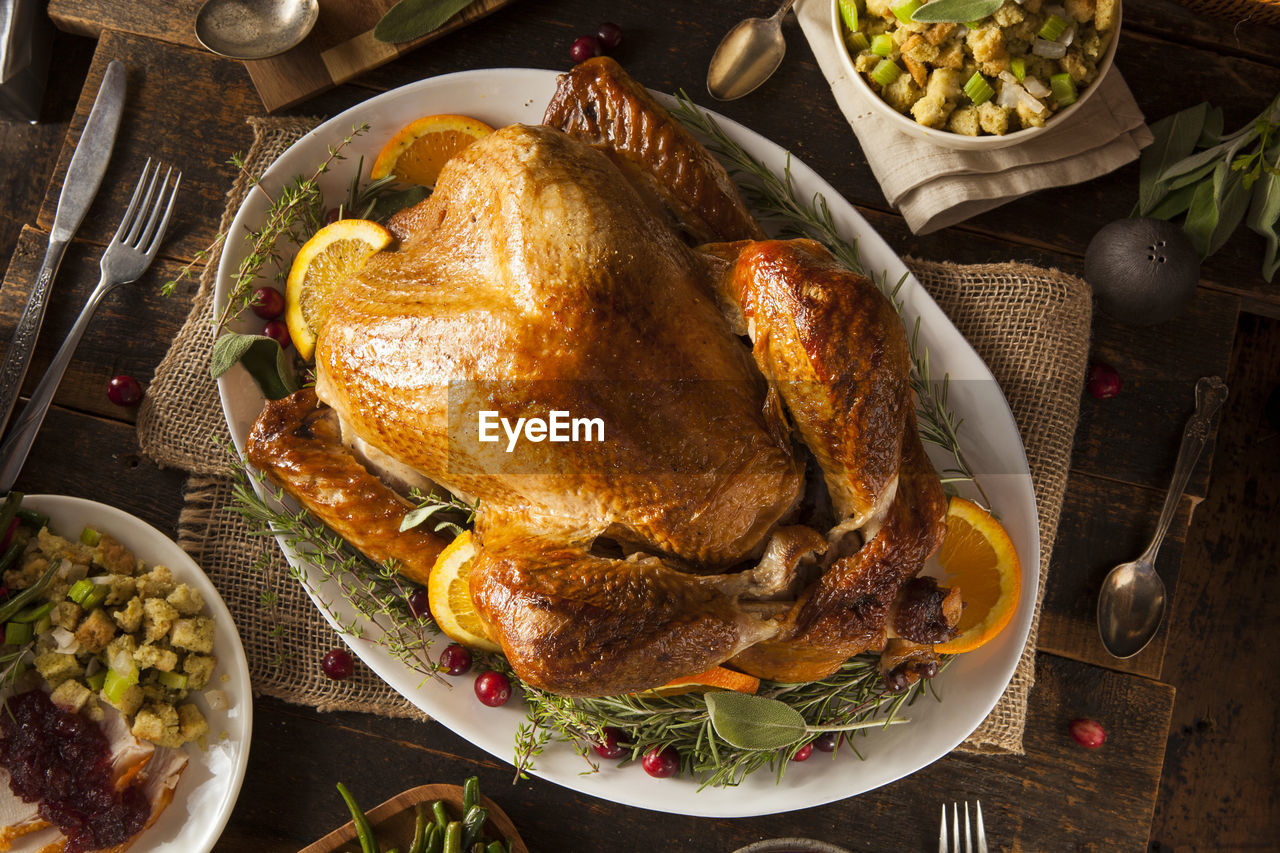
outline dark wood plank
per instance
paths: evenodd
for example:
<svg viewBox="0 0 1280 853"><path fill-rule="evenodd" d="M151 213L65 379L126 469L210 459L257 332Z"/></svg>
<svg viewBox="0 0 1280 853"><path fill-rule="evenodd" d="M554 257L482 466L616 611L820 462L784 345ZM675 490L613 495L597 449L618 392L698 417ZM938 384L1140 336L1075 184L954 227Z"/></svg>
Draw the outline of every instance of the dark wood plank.
<svg viewBox="0 0 1280 853"><path fill-rule="evenodd" d="M1120 662L1107 653L1099 637L1096 620L1097 592L1110 567L1137 557L1144 550L1154 532L1163 501L1163 491L1141 488L1074 472L1070 478L1048 576L1042 612L1038 649L1157 679L1161 677L1161 666L1170 630L1167 618L1149 647L1135 657ZM1157 570L1165 582L1171 602L1179 597L1178 580L1183 544L1192 508L1192 498L1184 498L1157 560Z"/></svg>
<svg viewBox="0 0 1280 853"><path fill-rule="evenodd" d="M1273 848L1280 833L1280 812L1275 807L1274 791L1280 790L1280 757L1274 747L1280 726L1280 705L1265 681L1266 665L1280 650L1274 627L1280 620L1280 574L1275 571L1280 553L1280 432L1264 415L1264 406L1280 380L1280 321L1244 315L1241 322L1230 379L1232 393L1218 437L1218 460L1208 497L1199 507L1187 541L1172 616L1164 676L1179 685L1160 796L1153 829L1153 850L1168 851L1183 849L1258 850Z"/></svg>
<svg viewBox="0 0 1280 853"><path fill-rule="evenodd" d="M184 288L171 298L160 294L161 282L176 276L178 265L159 259L137 282L118 288L103 300L58 389L54 403L112 419L134 421L137 409L114 406L105 395L110 378L119 374L129 374L144 384L148 383L189 311L191 287ZM98 281L101 248L76 240L68 248L48 304L42 330L23 386L28 395L42 376ZM42 260L48 235L28 227L22 235L0 289L0 351L6 350Z"/></svg>
<svg viewBox="0 0 1280 853"><path fill-rule="evenodd" d="M343 780L362 802L376 803L412 786L432 782L457 782L471 774L480 776L481 789L508 812L531 850L552 851L665 849L727 851L765 837L802 836L817 838L860 850L924 850L936 847L937 803L957 797L981 798L993 849L1064 849L1141 850L1146 844L1173 694L1169 686L1040 654L1028 725L1025 756L991 757L952 755L912 776L865 795L798 812L731 820L709 820L620 807L534 779L513 784L510 767L464 742L438 724L383 719L357 714L322 714L269 699L255 702L255 740L244 790L216 850L295 851L347 819L333 785ZM1069 738L1067 722L1081 715L1098 719L1109 729L1109 742L1096 752L1082 749ZM858 760L844 751L837 760Z"/></svg>
<svg viewBox="0 0 1280 853"><path fill-rule="evenodd" d="M181 486L186 477L184 472L174 469L160 469L140 455L133 425L74 412L55 406L50 411L14 488L20 492L69 495L99 501L132 513L171 537L176 536L178 515L181 509Z"/></svg>
<svg viewBox="0 0 1280 853"><path fill-rule="evenodd" d="M99 37L105 29L114 29L196 48L201 47L194 34L194 18L204 0L161 0L157 2L118 2L114 0L49 0L48 11L50 18L60 29L95 38Z"/></svg>
<svg viewBox="0 0 1280 853"><path fill-rule="evenodd" d="M1131 0L1123 5L1124 27L1129 30L1136 30L1228 55L1242 55L1259 62L1274 64L1280 62L1275 46L1280 42L1280 26L1257 23L1256 17L1245 14L1208 14L1189 8L1193 3L1184 4L1168 0L1144 0L1138 3Z"/></svg>
<svg viewBox="0 0 1280 853"><path fill-rule="evenodd" d="M59 60L51 63L45 96L38 122L0 120L0 195L6 202L0 209L0 259L7 259L15 248L22 226L34 220L46 191L46 182L61 149L77 104L78 95L92 56L94 45L87 39L59 32L54 39L52 51Z"/></svg>

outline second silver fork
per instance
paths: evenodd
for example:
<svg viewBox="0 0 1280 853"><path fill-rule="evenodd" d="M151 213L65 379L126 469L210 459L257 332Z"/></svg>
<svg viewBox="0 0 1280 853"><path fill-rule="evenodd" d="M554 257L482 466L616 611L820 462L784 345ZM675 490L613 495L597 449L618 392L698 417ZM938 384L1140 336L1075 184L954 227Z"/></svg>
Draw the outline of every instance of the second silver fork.
<svg viewBox="0 0 1280 853"><path fill-rule="evenodd" d="M0 450L0 495L10 490L24 463L60 382L93 315L104 297L119 285L133 282L145 272L154 258L167 227L181 177L180 172L148 159L145 165L120 225L101 258L100 280L21 414L15 421Z"/></svg>
<svg viewBox="0 0 1280 853"><path fill-rule="evenodd" d="M976 801L976 826L971 827L970 820L969 803L965 802L963 836L963 849L961 845L961 830L958 804L953 802L950 846L948 842L947 811L944 803L942 807L942 816L938 849L940 853L968 853L988 853L988 849L980 801Z"/></svg>

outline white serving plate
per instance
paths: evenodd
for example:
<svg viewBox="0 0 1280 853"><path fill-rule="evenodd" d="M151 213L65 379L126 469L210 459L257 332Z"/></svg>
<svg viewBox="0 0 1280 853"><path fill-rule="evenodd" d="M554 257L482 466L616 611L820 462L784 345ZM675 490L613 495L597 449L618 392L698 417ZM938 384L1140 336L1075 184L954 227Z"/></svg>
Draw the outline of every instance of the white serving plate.
<svg viewBox="0 0 1280 853"><path fill-rule="evenodd" d="M208 721L211 731L205 751L190 743L185 748L190 760L182 775L172 800L155 825L143 831L130 848L131 853L206 853L214 847L234 808L246 770L252 727L252 697L247 662L234 621L213 584L187 553L161 532L135 516L108 505L76 497L48 495L26 495L22 507L49 514L51 531L74 540L86 525L114 537L150 568L160 564L169 568L177 580L189 584L199 592L216 624L214 651L218 663L208 689L219 688L227 693L228 709L211 712L200 690L191 692L191 701L198 705Z"/></svg>
<svg viewBox="0 0 1280 853"><path fill-rule="evenodd" d="M637 766L603 766L599 773L585 774L583 761L567 744L550 747L537 760L534 775L610 801L673 813L720 817L768 814L814 806L868 791L911 773L947 754L977 727L1000 698L1016 667L1031 624L1038 583L1039 541L1034 493L1024 450L1010 410L988 369L916 280L910 276L899 293L907 329L921 318L919 339L930 351L934 371L950 373L950 403L963 419L963 449L1021 556L1024 578L1018 610L1011 625L993 642L956 660L934 683L944 702L921 701L910 709L911 724L878 731L858 741L865 762L845 753L838 761L816 760L791 765L781 786L770 771L753 774L736 788L701 790L691 778L651 779ZM295 175L313 172L331 146L363 121L372 127L347 150L348 157L321 179L321 189L330 198L342 198L360 153L367 164L398 128L423 115L461 112L497 127L517 122L538 124L555 87L556 72L530 69L487 69L434 77L379 95L321 124L288 149L262 176L262 185L272 193ZM517 700L500 709L487 708L476 701L467 678L427 681L372 642L346 638L354 651L397 691L464 738L504 761L512 761L514 732L526 713ZM811 169L765 138L728 119L715 116L727 133L779 174L788 164L800 199L824 193L840 232L857 240L866 269L887 272L890 283L908 272L899 258L860 215ZM245 438L264 401L255 383L239 365L218 380L222 404L237 449L243 452ZM246 251L241 240L231 240L223 252L214 295L219 307L227 300L230 277ZM237 236L262 222L269 203L262 192L251 192L228 231ZM282 541L285 557L308 573L313 600L342 601L339 591ZM256 331L247 317L241 331ZM338 621L320 607L336 630Z"/></svg>

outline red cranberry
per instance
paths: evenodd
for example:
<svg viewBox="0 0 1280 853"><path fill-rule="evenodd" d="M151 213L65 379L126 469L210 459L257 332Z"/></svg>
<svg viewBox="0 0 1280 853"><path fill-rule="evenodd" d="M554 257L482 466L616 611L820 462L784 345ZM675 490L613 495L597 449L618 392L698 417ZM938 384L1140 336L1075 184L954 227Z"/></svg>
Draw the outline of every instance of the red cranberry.
<svg viewBox="0 0 1280 853"><path fill-rule="evenodd" d="M474 685L475 694L482 703L490 707L499 707L503 705L511 698L511 687L509 679L504 674L494 671L485 671L478 676Z"/></svg>
<svg viewBox="0 0 1280 853"><path fill-rule="evenodd" d="M284 299L279 290L271 287L260 287L254 291L250 305L255 314L265 320L272 320L280 316L285 307Z"/></svg>
<svg viewBox="0 0 1280 853"><path fill-rule="evenodd" d="M602 48L600 40L594 36L581 36L572 43L570 51L571 59L575 62L582 62L602 54Z"/></svg>
<svg viewBox="0 0 1280 853"><path fill-rule="evenodd" d="M623 33L621 27L614 23L610 22L606 22L599 25L596 31L595 36L604 51L611 51L617 48L621 41Z"/></svg>
<svg viewBox="0 0 1280 853"><path fill-rule="evenodd" d="M464 647L458 644L451 644L444 649L440 656L439 664L449 675L456 676L464 674L470 670L472 663L471 653Z"/></svg>
<svg viewBox="0 0 1280 853"><path fill-rule="evenodd" d="M12 537L20 524L18 518L13 518L4 534L0 539L0 555L8 551Z"/></svg>
<svg viewBox="0 0 1280 853"><path fill-rule="evenodd" d="M610 726L603 729L603 740L594 742L591 747L600 756L607 759L618 759L628 752L628 749L620 745L619 741L623 738L624 734L619 728Z"/></svg>
<svg viewBox="0 0 1280 853"><path fill-rule="evenodd" d="M277 319L267 322L263 330L263 334L277 341L280 345L282 349L287 349L291 344L291 338L286 323L281 320Z"/></svg>
<svg viewBox="0 0 1280 853"><path fill-rule="evenodd" d="M812 743L810 743L803 746L795 752L791 759L792 761L801 762L807 760L812 754L814 747Z"/></svg>
<svg viewBox="0 0 1280 853"><path fill-rule="evenodd" d="M642 766L649 775L656 778L666 778L674 775L679 770L680 758L678 752L672 745L665 747L654 747L646 752L642 760Z"/></svg>
<svg viewBox="0 0 1280 853"><path fill-rule="evenodd" d="M322 670L327 677L336 680L343 680L350 677L354 671L354 660L352 656L347 650L335 648L325 654L321 662Z"/></svg>
<svg viewBox="0 0 1280 853"><path fill-rule="evenodd" d="M420 619L430 614L429 603L429 594L426 588L419 588L411 592L407 599L407 602L411 613L415 618Z"/></svg>
<svg viewBox="0 0 1280 853"><path fill-rule="evenodd" d="M1101 724L1094 720L1086 718L1078 718L1071 721L1069 725L1069 731L1076 742L1082 746L1091 749L1095 749L1103 745L1106 739L1106 734Z"/></svg>
<svg viewBox="0 0 1280 853"><path fill-rule="evenodd" d="M344 218L341 207L331 207L326 212L324 223L325 225L329 225Z"/></svg>
<svg viewBox="0 0 1280 853"><path fill-rule="evenodd" d="M121 374L114 377L109 381L107 395L110 401L116 405L126 407L139 405L143 397L143 389L136 379L128 375Z"/></svg>
<svg viewBox="0 0 1280 853"><path fill-rule="evenodd" d="M825 732L820 735L813 741L813 745L819 750L828 753L836 751L840 744L843 737L843 732Z"/></svg>
<svg viewBox="0 0 1280 853"><path fill-rule="evenodd" d="M1108 399L1117 396L1121 390L1121 379L1114 367L1102 362L1094 362L1089 368L1086 386L1089 394L1098 399Z"/></svg>

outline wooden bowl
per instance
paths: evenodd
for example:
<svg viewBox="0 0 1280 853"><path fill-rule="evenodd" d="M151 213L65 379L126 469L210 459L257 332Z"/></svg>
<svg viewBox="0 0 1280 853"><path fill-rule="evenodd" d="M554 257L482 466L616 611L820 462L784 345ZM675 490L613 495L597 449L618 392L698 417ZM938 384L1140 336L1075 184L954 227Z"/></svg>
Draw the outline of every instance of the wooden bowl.
<svg viewBox="0 0 1280 853"><path fill-rule="evenodd" d="M432 784L412 788L367 811L367 817L383 847L399 846L402 850L407 849L412 841L416 818L414 807L417 803L429 804L437 800L445 801L452 816L459 820L462 816L463 790L461 786L444 784ZM488 819L485 825L485 836L491 840L510 841L513 853L530 853L509 817L489 798L481 793L481 805L488 810ZM348 822L301 850L300 853L333 853L356 840L355 824Z"/></svg>

